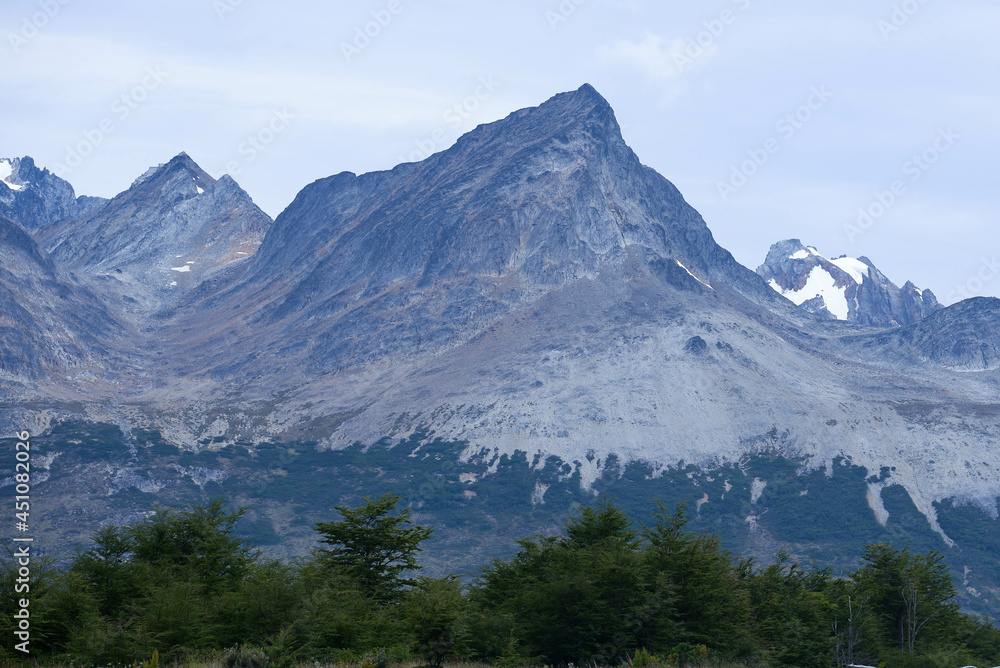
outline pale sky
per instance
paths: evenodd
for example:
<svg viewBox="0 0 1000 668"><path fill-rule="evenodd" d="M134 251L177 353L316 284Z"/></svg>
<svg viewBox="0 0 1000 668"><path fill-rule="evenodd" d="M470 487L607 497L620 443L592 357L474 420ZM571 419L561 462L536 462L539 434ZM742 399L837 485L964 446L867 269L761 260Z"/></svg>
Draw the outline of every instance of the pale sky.
<svg viewBox="0 0 1000 668"><path fill-rule="evenodd" d="M646 163L672 181L705 218L719 242L751 269L762 263L771 242L796 237L830 257L867 255L898 285L910 279L948 304L970 295L1000 295L1000 189L995 184L1000 142L1000 5L962 0L849 0L819 4L774 0L719 0L703 3L633 0L380 0L352 2L237 0L5 0L0 7L0 158L28 155L73 183L78 193L111 197L152 166L184 150L216 178L229 171L264 210L275 217L309 181L347 170L358 173L384 169L449 147L461 133L590 82L615 108L626 140Z"/></svg>

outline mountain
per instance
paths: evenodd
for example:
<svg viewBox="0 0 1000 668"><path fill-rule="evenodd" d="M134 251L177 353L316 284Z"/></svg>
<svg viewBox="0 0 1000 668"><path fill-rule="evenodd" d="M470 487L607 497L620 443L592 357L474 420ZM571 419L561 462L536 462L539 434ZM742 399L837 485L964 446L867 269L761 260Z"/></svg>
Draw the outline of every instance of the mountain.
<svg viewBox="0 0 1000 668"><path fill-rule="evenodd" d="M815 248L805 246L797 238L774 244L757 272L774 289L804 310L824 317L877 327L894 327L913 324L942 308L931 291L919 289L909 281L900 289L881 273L867 257L853 258L844 256L830 260L822 256Z"/></svg>
<svg viewBox="0 0 1000 668"><path fill-rule="evenodd" d="M279 217L244 272L231 283L213 284L205 300L189 305L177 331L198 327L210 313L228 314L242 304L242 317L207 341L198 339L198 353L227 355L238 338L248 366L271 360L266 373L305 368L315 375L448 348L468 342L513 313L530 308L545 297L580 289L608 292L602 299L632 318L622 289L633 279L672 291L725 294L776 305L779 301L763 283L716 243L704 221L667 180L643 165L623 141L611 107L590 85L585 87L466 134L452 148L425 161L361 176L344 173L310 184ZM567 319L589 319L593 304L566 301ZM656 309L663 296L646 297L638 309ZM283 343L275 355L262 355L277 339Z"/></svg>
<svg viewBox="0 0 1000 668"><path fill-rule="evenodd" d="M578 471L585 486L600 478L610 461L645 462L653 468L736 460L786 433L785 445L818 466L842 456L874 473L887 466L937 531L935 501L959 494L990 506L1000 488L938 453L948 447L940 432L917 425L893 406L915 400L944 406L987 401L996 378L954 377L943 363L930 381L924 364L890 365L886 359L859 359L852 337L867 331L801 312L716 244L706 224L666 179L644 166L623 141L611 107L589 85L470 132L451 148L422 162L362 176L344 173L313 183L279 216L251 261L199 286L163 318L163 377L181 379L158 390L157 397L182 402L194 384L204 393L197 401L215 406L210 418L186 422L186 433L209 434L226 417L226 439L257 439L266 424L273 438L303 437L334 448L424 433L469 444L467 452L556 457ZM889 282L871 266L821 260L812 261L859 296L893 294ZM994 447L1000 440L997 426L970 422L976 459L1000 470ZM267 407L259 421L245 419L247 402ZM880 307L896 320L907 312L890 299Z"/></svg>
<svg viewBox="0 0 1000 668"><path fill-rule="evenodd" d="M46 169L39 169L30 157L0 159L0 215L17 222L30 231L36 230L69 217L85 214L98 208L106 201L102 198L83 196L77 197L72 186Z"/></svg>
<svg viewBox="0 0 1000 668"><path fill-rule="evenodd" d="M61 266L79 274L94 277L104 283L104 291L119 294L123 304L144 313L154 310L217 271L254 253L272 222L228 174L217 181L203 171L188 155L182 153L165 164L151 168L127 189L103 206L44 229L38 235L41 244Z"/></svg>
<svg viewBox="0 0 1000 668"><path fill-rule="evenodd" d="M59 222L37 233L59 279L78 282L124 329L122 343L106 342L101 356L114 381L79 389L62 375L40 376L32 397L15 393L0 409L0 430L31 423L45 452L60 453L44 472L51 507L78 507L86 522L52 510L46 530L69 544L95 522L139 517L155 502L188 503L219 495L251 508L245 526L278 556L304 554L315 544L311 526L331 507L388 491L401 493L420 521L439 525L440 554L470 569L509 548L507 537L547 530L569 510L601 493L616 494L636 512L652 499L688 503L702 529L718 531L730 548L768 559L782 545L840 568L853 564L866 540L885 540L942 550L967 581L964 603L1000 612L1000 512L1000 375L995 356L1000 313L991 299L938 308L931 294L893 285L866 260L826 259L794 241L772 251L764 276L738 264L671 183L641 162L623 140L611 106L589 85L477 128L423 162L363 175L342 173L310 183L270 225L226 176L214 182L184 154L142 176L131 188L95 211ZM822 301L804 310L775 290L801 292L819 271L830 277Z"/></svg>

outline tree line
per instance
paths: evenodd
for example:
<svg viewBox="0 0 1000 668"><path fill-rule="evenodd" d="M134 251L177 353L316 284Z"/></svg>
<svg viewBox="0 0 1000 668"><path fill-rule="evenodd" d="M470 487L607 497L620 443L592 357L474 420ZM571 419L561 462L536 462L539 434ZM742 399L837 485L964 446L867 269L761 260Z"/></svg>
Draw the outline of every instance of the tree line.
<svg viewBox="0 0 1000 668"><path fill-rule="evenodd" d="M671 511L657 503L647 523L634 523L611 501L580 509L557 535L525 538L512 558L492 560L474 579L419 577L418 555L433 529L416 525L396 495L386 495L354 507L336 507L337 519L315 524L321 548L290 563L269 559L235 534L242 510L228 510L222 499L184 509L159 509L149 518L130 526L107 526L93 535L93 545L60 567L50 560L35 568L31 585L32 659L91 665L131 665L157 654L164 663L224 657L257 656L261 665L284 666L311 659L379 665L415 660L434 667L451 660L473 660L500 666L566 665L712 665L728 661L767 666L827 667L863 664L898 667L1000 665L1000 631L987 621L960 613L951 576L940 553L917 554L886 544L867 545L856 572L836 578L829 568L803 567L781 550L770 565L731 556L712 534L690 532L684 505ZM19 659L13 647L16 565L8 558L0 572L2 659Z"/></svg>

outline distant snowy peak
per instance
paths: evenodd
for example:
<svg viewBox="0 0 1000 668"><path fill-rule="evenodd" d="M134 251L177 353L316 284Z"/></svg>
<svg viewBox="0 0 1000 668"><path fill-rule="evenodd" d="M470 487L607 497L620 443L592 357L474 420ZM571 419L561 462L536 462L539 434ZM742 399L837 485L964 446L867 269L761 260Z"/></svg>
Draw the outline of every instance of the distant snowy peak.
<svg viewBox="0 0 1000 668"><path fill-rule="evenodd" d="M908 325L919 321L942 308L931 291L919 289L909 281L901 289L880 272L869 259L844 256L828 260L815 247L805 246L797 238L773 244L764 264L756 270L773 289L800 307L814 314L839 320L872 326L891 327Z"/></svg>
<svg viewBox="0 0 1000 668"><path fill-rule="evenodd" d="M9 189L13 191L21 191L26 185L21 183L16 175L16 165L20 161L16 159L0 159L0 182Z"/></svg>
<svg viewBox="0 0 1000 668"><path fill-rule="evenodd" d="M69 183L45 169L37 167L31 157L26 156L19 158L0 158L0 215L20 224L32 233L56 222L88 212L103 205L106 200L94 197L77 196Z"/></svg>

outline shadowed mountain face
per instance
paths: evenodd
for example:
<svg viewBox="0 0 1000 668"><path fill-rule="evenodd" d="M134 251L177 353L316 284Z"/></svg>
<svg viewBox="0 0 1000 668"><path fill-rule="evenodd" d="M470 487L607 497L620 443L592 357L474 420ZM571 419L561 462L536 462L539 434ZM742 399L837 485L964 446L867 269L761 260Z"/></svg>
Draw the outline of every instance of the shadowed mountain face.
<svg viewBox="0 0 1000 668"><path fill-rule="evenodd" d="M52 224L36 232L51 261L22 232L15 244L35 279L86 291L112 322L136 322L124 340L143 355L140 366L85 396L59 374L37 380L60 416L117 425L129 433L196 454L243 444L256 456L277 443L313 448L316 460L354 445L411 443L414 458L428 434L453 444L456 467L474 459L492 476L502 458L525 458L526 504L545 497L541 469L557 461L547 477L578 480L585 491L617 466L642 465L651 482L670 469L719 470L762 452L777 452L830 479L835 461L850 461L872 520L886 528L882 490L897 484L943 545L955 543L938 522L938 502L949 498L995 511L1000 488L1000 382L996 336L1000 322L995 300L973 300L942 310L929 292L893 285L865 258L828 260L796 241L777 245L759 275L735 262L673 185L642 163L623 141L610 105L588 85L474 130L449 149L418 163L366 175L343 173L309 184L272 225L230 178L212 179L183 154L150 172L102 208ZM46 429L53 414L23 403L0 411L0 427L15 429L29 415ZM746 481L756 492L740 504L749 531L756 531L761 480ZM113 355L126 344L104 343L102 363L110 371L127 366ZM205 492L206 468L177 464ZM316 475L316 484L335 486L348 467ZM10 361L13 372L34 353L23 328L24 353ZM147 471L133 481L135 489L161 489ZM31 302L37 288L22 288L16 297ZM820 287L796 304L785 297Z"/></svg>
<svg viewBox="0 0 1000 668"><path fill-rule="evenodd" d="M31 232L63 219L88 213L98 208L107 201L102 198L82 196L78 198L69 183L44 169L39 169L30 157L0 159L0 215L19 223Z"/></svg>
<svg viewBox="0 0 1000 668"><path fill-rule="evenodd" d="M32 383L65 379L65 375L88 374L89 378L97 379L92 372L96 368L101 376L105 375L104 362L114 361L120 364L124 350L128 348L127 332L106 308L98 295L76 284L60 270L18 223L0 217L0 359L0 373Z"/></svg>
<svg viewBox="0 0 1000 668"><path fill-rule="evenodd" d="M931 291L919 289L909 281L900 289L881 273L867 257L853 258L845 256L830 260L820 255L815 248L804 246L797 238L780 242L772 246L764 264L756 272L776 290L804 310L817 315L875 327L896 327L915 323L942 308Z"/></svg>

